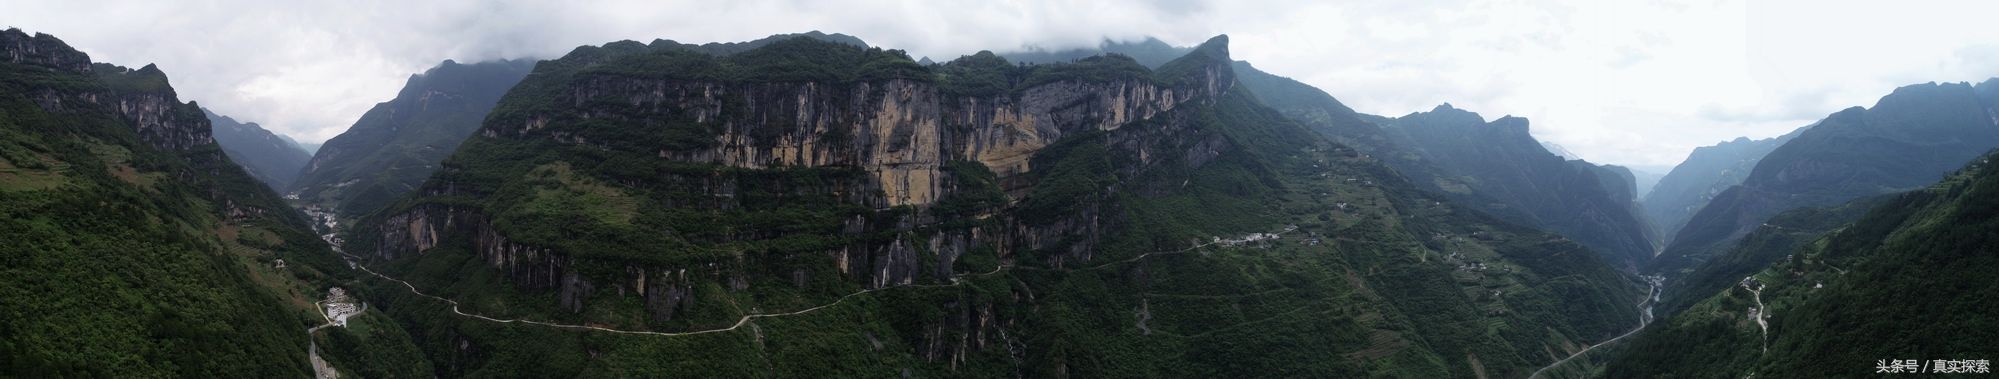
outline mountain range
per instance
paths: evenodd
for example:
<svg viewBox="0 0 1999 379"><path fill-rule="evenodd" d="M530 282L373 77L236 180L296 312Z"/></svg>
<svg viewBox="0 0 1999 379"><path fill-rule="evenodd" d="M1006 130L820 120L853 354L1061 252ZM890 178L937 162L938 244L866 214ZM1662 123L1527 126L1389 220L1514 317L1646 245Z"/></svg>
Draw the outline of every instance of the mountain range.
<svg viewBox="0 0 1999 379"><path fill-rule="evenodd" d="M1742 183L1719 193L1690 218L1658 260L1647 270L1675 275L1682 274L1718 253L1773 215L1788 209L1837 205L1860 197L1905 191L1923 187L1999 144L1999 118L1991 117L1999 108L1999 81L1987 81L1976 86L1966 83L1932 83L1904 86L1881 98L1872 108L1853 107L1837 112L1801 131L1757 161Z"/></svg>
<svg viewBox="0 0 1999 379"><path fill-rule="evenodd" d="M396 98L373 107L345 132L326 141L297 172L296 182L285 188L308 202L350 218L383 206L393 199L417 187L437 169L437 163L456 150L458 144L470 136L501 96L532 69L534 62L523 60L462 64L447 60L423 73L411 76Z"/></svg>
<svg viewBox="0 0 1999 379"><path fill-rule="evenodd" d="M207 109L202 110L211 123L215 141L230 159L240 165L254 177L272 189L280 191L288 188L311 157L311 153L289 137L271 132L254 123L243 123L227 116L218 115Z"/></svg>
<svg viewBox="0 0 1999 379"><path fill-rule="evenodd" d="M1780 137L1763 140L1740 139L1695 152L1668 177L1647 201L1651 208L1694 212L1665 252L1647 268L1668 283L1655 310L1663 315L1661 322L1608 353L1591 358L1592 377L1841 376L1875 367L1827 362L1866 362L1864 356L1923 356L1952 357L1983 354L1979 326L1990 322L1978 291L1997 284L1989 273L1992 257L1979 251L1991 232L1992 150L1999 147L1998 79L1979 83L1929 83L1900 87L1869 108L1853 107Z"/></svg>
<svg viewBox="0 0 1999 379"><path fill-rule="evenodd" d="M1637 267L1656 253L1660 238L1637 205L1635 179L1628 169L1601 166L1556 155L1528 133L1525 119L1510 116L1489 123L1477 114L1443 105L1430 112L1419 112L1395 119L1356 112L1319 88L1259 70L1248 62L1238 61L1231 64L1244 86L1270 107L1304 123L1325 136L1361 152L1381 158L1423 190L1438 193L1514 223L1552 230L1589 246L1622 267ZM1013 53L1006 57L1034 64L1106 54L1125 56L1152 67L1187 51L1152 38L1138 42L1102 42L1097 48Z"/></svg>
<svg viewBox="0 0 1999 379"><path fill-rule="evenodd" d="M1486 117L1448 104L1394 118L1357 112L1323 90L1234 59L1226 35L1181 48L1153 39L1070 50L986 51L938 62L835 33L782 34L745 42L691 44L662 39L581 46L556 59L442 63L408 79L403 89L318 149L180 100L160 68L100 64L54 37L11 29L0 32L0 234L0 349L0 376L463 377L467 376L1266 377L1833 377L1868 371L1871 357L1976 358L1989 352L1994 229L1998 211L1999 82L1907 85L1868 108L1852 107L1782 136L1699 148L1650 188L1629 168L1592 163L1532 135L1525 117Z"/></svg>
<svg viewBox="0 0 1999 379"><path fill-rule="evenodd" d="M1748 255L1764 255L1732 267L1751 268L1719 280L1727 284L1696 294L1683 311L1640 334L1604 366L1606 377L1656 377L1779 376L1828 377L1875 371L1889 357L1928 357L1921 366L1928 372L1931 360L1958 360L1990 353L1994 335L1991 315L1998 311L1988 294L1999 286L1992 275L1999 261L1989 250L1999 229L1992 215L1999 210L1999 172L1988 153L1934 184L1905 193L1877 196L1834 207L1805 209L1782 213L1742 239L1741 247L1720 259L1736 259Z"/></svg>
<svg viewBox="0 0 1999 379"><path fill-rule="evenodd" d="M1375 117L1373 122L1396 144L1382 149L1390 162L1412 181L1506 219L1551 230L1592 247L1622 267L1633 267L1650 259L1656 248L1656 235L1638 207L1634 175L1624 167L1595 165L1581 160L1570 160L1549 152L1529 134L1527 119L1509 116L1487 121L1480 115L1443 104L1428 112L1419 112L1392 119Z"/></svg>
<svg viewBox="0 0 1999 379"><path fill-rule="evenodd" d="M1155 69L1118 55L1021 66L987 52L925 67L899 52L806 38L783 39L742 51L706 51L675 44L623 42L583 47L544 63L505 96L479 129L419 190L348 229L346 248L364 264L400 281L371 286L446 376L509 372L537 376L648 372L661 364L748 375L1170 375L1231 372L1348 375L1397 372L1433 376L1521 375L1586 341L1600 340L1635 326L1643 287L1584 247L1426 197L1380 163L1287 120L1238 88L1224 38L1218 37ZM452 311L618 330L595 335L456 317ZM712 351L658 361L659 351ZM409 292L405 286L457 302L455 306Z"/></svg>
<svg viewBox="0 0 1999 379"><path fill-rule="evenodd" d="M1642 200L1643 208L1654 220L1662 235L1667 237L1666 243L1672 242L1671 237L1681 229L1693 215L1723 191L1740 184L1763 158L1778 147L1788 142L1809 127L1804 127L1782 136L1755 140L1741 137L1711 146L1696 148L1683 162L1672 168Z"/></svg>

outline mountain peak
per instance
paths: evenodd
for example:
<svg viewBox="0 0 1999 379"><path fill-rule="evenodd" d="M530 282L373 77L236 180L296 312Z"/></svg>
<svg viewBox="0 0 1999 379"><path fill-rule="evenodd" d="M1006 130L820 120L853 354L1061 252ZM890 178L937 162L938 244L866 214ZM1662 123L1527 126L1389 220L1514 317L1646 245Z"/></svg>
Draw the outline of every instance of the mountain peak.
<svg viewBox="0 0 1999 379"><path fill-rule="evenodd" d="M1199 45L1188 55L1201 54L1222 62L1231 62L1229 50L1229 37L1225 34L1221 34L1213 37Z"/></svg>
<svg viewBox="0 0 1999 379"><path fill-rule="evenodd" d="M1225 34L1213 37L1183 56L1160 65L1155 72L1159 77L1182 81L1182 84L1194 84L1204 87L1208 94L1219 94L1232 87L1235 81L1228 45L1228 38ZM1191 80L1202 83L1190 83L1185 80Z"/></svg>
<svg viewBox="0 0 1999 379"><path fill-rule="evenodd" d="M711 55L730 55L752 50L775 43L788 41L800 38L865 48L871 47L861 38L839 33L826 33L816 30L806 32L775 34L759 39L737 42L711 42L700 44L689 44L667 39L655 39L649 44L642 45L655 49L679 48ZM619 41L603 46L617 50L630 47L621 44L627 41ZM631 44L638 44L633 40ZM620 44L615 47L611 44Z"/></svg>
<svg viewBox="0 0 1999 379"><path fill-rule="evenodd" d="M0 56L4 56L6 62L48 67L73 72L91 72L91 62L88 55L73 48L54 36L41 33L30 35L17 28L10 28L0 32Z"/></svg>
<svg viewBox="0 0 1999 379"><path fill-rule="evenodd" d="M1443 103L1426 112L1414 112L1408 115L1403 116L1403 118L1429 118L1447 122L1451 124L1484 124L1486 121L1483 116L1471 111L1455 107L1449 103Z"/></svg>
<svg viewBox="0 0 1999 379"><path fill-rule="evenodd" d="M1189 52L1179 58L1160 66L1160 71L1164 72L1172 70L1171 66L1194 64L1204 66L1218 65L1225 66L1230 65L1232 61L1228 46L1228 36L1224 34L1213 37L1194 48Z"/></svg>
<svg viewBox="0 0 1999 379"><path fill-rule="evenodd" d="M1528 135L1530 131L1530 123L1528 119L1510 115L1506 115L1489 123L1490 126L1499 128L1509 133L1516 133L1522 135Z"/></svg>
<svg viewBox="0 0 1999 379"><path fill-rule="evenodd" d="M1973 86L1974 93L1984 98L1989 102L1999 103L1999 77L1993 77L1985 80Z"/></svg>
<svg viewBox="0 0 1999 379"><path fill-rule="evenodd" d="M1971 85L1963 82L1949 83L1933 82L1908 85L1897 88L1887 95L1880 98L1872 108L1876 109L1886 107L1913 105L1932 102L1956 95L1968 95L1972 90Z"/></svg>

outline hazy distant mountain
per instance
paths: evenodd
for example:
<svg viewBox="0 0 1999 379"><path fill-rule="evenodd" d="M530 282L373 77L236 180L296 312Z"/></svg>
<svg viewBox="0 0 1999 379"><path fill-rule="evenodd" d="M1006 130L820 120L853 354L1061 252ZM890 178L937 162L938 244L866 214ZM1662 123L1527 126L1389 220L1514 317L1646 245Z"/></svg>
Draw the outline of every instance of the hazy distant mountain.
<svg viewBox="0 0 1999 379"><path fill-rule="evenodd" d="M523 60L461 64L449 60L421 74L411 76L395 99L376 105L345 132L327 141L303 168L291 190L309 202L333 209L346 216L359 216L416 187L466 138L474 132L501 96L533 68L535 62Z"/></svg>
<svg viewBox="0 0 1999 379"><path fill-rule="evenodd" d="M870 46L864 41L853 36L837 33L830 34L817 31L811 31L804 33L778 34L752 41L722 43L712 42L697 45L681 43L671 40L657 39L646 45L654 49L673 48L679 48L714 55L729 55L756 49L772 43L800 37L865 48Z"/></svg>
<svg viewBox="0 0 1999 379"><path fill-rule="evenodd" d="M1443 104L1433 110L1377 121L1402 150L1404 156L1385 159L1414 180L1476 205L1496 215L1530 225L1543 227L1600 250L1623 265L1635 265L1649 259L1655 250L1656 236L1638 208L1634 175L1622 167L1596 165L1580 160L1567 160L1546 150L1529 132L1527 119L1509 116L1487 121L1480 115ZM1406 158L1409 153L1421 159L1420 164Z"/></svg>
<svg viewBox="0 0 1999 379"><path fill-rule="evenodd" d="M1634 181L1637 187L1637 195L1640 199L1642 208L1643 198L1650 195L1651 191L1655 189L1660 181L1671 171L1672 166L1625 166L1631 170L1634 175Z"/></svg>
<svg viewBox="0 0 1999 379"><path fill-rule="evenodd" d="M1652 192L1644 196L1642 202L1646 211L1669 243L1690 218L1716 196L1743 181L1763 157L1809 128L1804 127L1778 137L1756 140L1741 138L1711 146L1697 148L1680 164L1676 166L1660 180Z"/></svg>
<svg viewBox="0 0 1999 379"><path fill-rule="evenodd" d="M1024 51L1007 52L1000 55L1013 62L1039 64L1069 62L1088 57L1111 53L1127 56L1147 67L1156 67L1187 54L1192 48L1172 46L1155 38L1148 38L1138 42L1120 42L1105 40L1095 48L1085 48L1061 50L1031 49Z"/></svg>
<svg viewBox="0 0 1999 379"><path fill-rule="evenodd" d="M278 136L301 150L305 151L308 153L315 153L320 146L318 143L303 143L287 135L278 134Z"/></svg>
<svg viewBox="0 0 1999 379"><path fill-rule="evenodd" d="M1442 105L1432 111L1391 118L1357 113L1322 90L1292 79L1265 73L1242 61L1234 65L1243 86L1273 108L1309 125L1325 136L1388 164L1419 187L1442 194L1480 210L1520 224L1543 228L1574 239L1628 268L1650 258L1656 238L1634 201L1637 191L1632 173L1620 167L1613 169L1578 160L1570 161L1549 152L1528 132L1526 119L1509 117L1487 122L1477 114Z"/></svg>
<svg viewBox="0 0 1999 379"><path fill-rule="evenodd" d="M281 191L289 187L307 161L311 159L311 155L288 137L271 132L254 123L243 123L226 116L218 115L207 109L202 110L211 121L215 140L229 157L256 178L274 190Z"/></svg>
<svg viewBox="0 0 1999 379"><path fill-rule="evenodd" d="M1999 147L1999 125L1993 116L1999 109L1999 78L1975 86L1965 83L1930 83L1901 87L1879 100L1873 108L1853 107L1831 115L1767 154L1739 185L1722 192L1692 216L1651 270L1674 274L1693 267L1778 212L1799 207L1834 205L1864 196L1910 190L1930 183L1992 148Z"/></svg>

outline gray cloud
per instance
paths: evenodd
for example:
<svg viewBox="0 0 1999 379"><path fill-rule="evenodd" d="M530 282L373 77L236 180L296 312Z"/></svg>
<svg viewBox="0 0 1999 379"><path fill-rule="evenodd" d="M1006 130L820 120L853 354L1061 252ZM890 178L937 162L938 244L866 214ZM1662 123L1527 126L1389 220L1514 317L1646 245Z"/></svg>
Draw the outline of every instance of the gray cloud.
<svg viewBox="0 0 1999 379"><path fill-rule="evenodd" d="M1979 27L1999 6L1988 2L1919 2L1888 7L1863 2L1710 0L1638 2L1472 0L1321 2L1294 0L1235 2L1215 0L1003 1L857 1L758 0L713 2L616 0L583 4L555 1L451 2L265 2L234 0L195 2L0 0L0 25L57 35L102 61L132 66L156 63L170 74L185 99L311 142L337 135L375 103L391 99L406 77L448 58L463 61L555 57L580 45L661 38L686 42L741 41L774 34L818 30L856 35L873 44L943 60L981 50L1089 47L1104 39L1135 40L1150 36L1185 46L1224 32L1232 36L1234 54L1263 69L1318 85L1363 112L1397 116L1447 102L1489 115L1512 114L1533 118L1535 133L1593 160L1640 165L1673 164L1692 148L1741 135L1767 138L1846 106L1868 104L1894 86L1910 82L1980 80L1999 68L1999 29Z"/></svg>

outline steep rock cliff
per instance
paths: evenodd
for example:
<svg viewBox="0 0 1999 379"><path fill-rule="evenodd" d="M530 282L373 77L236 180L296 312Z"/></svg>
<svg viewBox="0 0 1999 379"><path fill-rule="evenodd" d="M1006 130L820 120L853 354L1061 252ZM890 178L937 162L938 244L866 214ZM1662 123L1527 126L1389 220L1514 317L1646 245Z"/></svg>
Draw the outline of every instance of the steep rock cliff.
<svg viewBox="0 0 1999 379"><path fill-rule="evenodd" d="M1109 56L1058 64L1016 65L985 52L940 65L918 66L898 52L797 38L743 51L707 52L677 44L621 42L578 49L562 59L543 62L502 100L481 129L422 188L350 230L350 245L370 256L363 262L456 302L459 312L673 335L597 334L459 318L433 300L393 294L384 308L420 328L443 377L493 371L555 377L605 370L656 372L646 364L668 356L702 372L750 375L1144 375L1297 372L1336 376L1386 372L1374 361L1404 358L1428 363L1393 371L1465 378L1485 370L1515 376L1551 359L1557 342L1599 340L1635 323L1636 288L1588 250L1565 240L1492 221L1409 189L1385 168L1268 110L1237 87L1222 38L1153 71L1128 58ZM543 353L551 364L525 365L499 357ZM1257 245L1218 241L1284 232ZM1240 356L1242 351L1275 351L1288 344L1297 354ZM1159 354L1140 354L1108 346L1136 346ZM386 285L377 290L401 295L408 288ZM1496 336L1482 325L1509 325Z"/></svg>
<svg viewBox="0 0 1999 379"><path fill-rule="evenodd" d="M954 178L942 170L950 161L971 161L990 170L1018 199L1030 182L1030 158L1052 142L1076 133L1105 132L1164 113L1185 102L1211 98L1234 82L1227 70L1206 66L1176 88L1141 75L1100 81L1063 80L1040 84L998 96L968 97L950 95L936 83L912 78L835 84L666 80L603 75L576 78L554 101L575 111L520 114L503 109L476 138L538 140L590 148L629 149L631 140L593 138L607 128L634 127L667 119L702 126L709 135L696 142L647 147L650 156L679 164L708 164L718 170L823 169L850 172L823 186L789 189L793 196L805 197L820 193L844 194L834 200L877 210L841 221L843 234L860 236L911 229L940 222L926 214L899 214L898 207L924 208L954 193ZM869 288L947 279L954 258L972 247L995 249L1000 256L1010 256L1015 239L1027 249L1041 249L1073 237L1083 241L1065 248L1085 261L1102 227L1087 209L1075 217L1048 220L1047 224L973 227L917 238L901 236L827 249L841 276L857 278ZM485 210L460 206L425 206L394 213L383 223L377 254L385 260L435 247L441 235L457 232L476 236L474 250L525 289L549 289L577 278L565 269L568 257L509 241L490 222ZM681 191L719 200L681 206L743 209L767 206L735 198L746 184L731 176L688 175L670 181L689 185ZM749 241L783 236L731 232L716 241ZM662 269L633 265L625 270L639 276L681 269L672 264ZM932 267L923 267L918 250L937 261ZM739 266L718 270L741 275ZM579 302L565 291L564 304ZM427 187L455 188L449 181ZM727 260L697 265L735 265ZM617 282L644 282L627 276Z"/></svg>
<svg viewBox="0 0 1999 379"><path fill-rule="evenodd" d="M90 73L92 63L87 55L70 47L65 43L51 35L37 33L31 36L17 29L11 28L0 34L0 49L4 49L8 63L38 66L75 73Z"/></svg>

